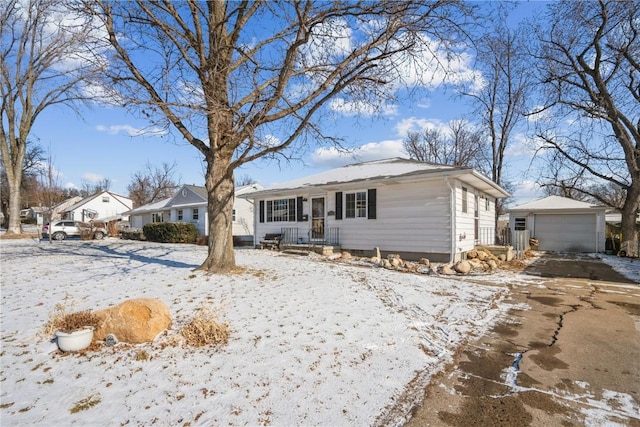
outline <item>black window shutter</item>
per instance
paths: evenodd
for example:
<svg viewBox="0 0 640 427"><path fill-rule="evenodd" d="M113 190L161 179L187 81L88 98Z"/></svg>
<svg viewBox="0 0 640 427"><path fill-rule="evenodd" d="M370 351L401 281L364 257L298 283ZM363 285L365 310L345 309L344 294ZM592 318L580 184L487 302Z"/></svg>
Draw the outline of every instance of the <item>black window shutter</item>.
<svg viewBox="0 0 640 427"><path fill-rule="evenodd" d="M303 197L300 196L296 198L296 209L297 221L299 222L303 221Z"/></svg>
<svg viewBox="0 0 640 427"><path fill-rule="evenodd" d="M288 210L289 208L288 215L288 221L292 222L296 221L296 214L295 209L296 199L289 199L288 202Z"/></svg>
<svg viewBox="0 0 640 427"><path fill-rule="evenodd" d="M335 219L338 220L342 220L342 216L343 212L342 205L343 193L341 192L336 192L335 195Z"/></svg>
<svg viewBox="0 0 640 427"><path fill-rule="evenodd" d="M264 209L265 204L264 200L260 200L259 203L259 221L260 223L264 223L265 210Z"/></svg>
<svg viewBox="0 0 640 427"><path fill-rule="evenodd" d="M368 214L367 218L370 219L376 219L376 207L377 203L376 198L376 189L368 189L367 200Z"/></svg>

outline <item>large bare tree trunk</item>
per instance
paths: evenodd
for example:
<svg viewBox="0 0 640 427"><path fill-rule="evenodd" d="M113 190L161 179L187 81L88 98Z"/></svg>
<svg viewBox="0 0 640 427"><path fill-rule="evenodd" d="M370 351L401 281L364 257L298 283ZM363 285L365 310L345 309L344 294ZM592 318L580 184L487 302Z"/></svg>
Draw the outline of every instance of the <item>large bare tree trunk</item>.
<svg viewBox="0 0 640 427"><path fill-rule="evenodd" d="M230 271L236 268L233 246L232 228L233 220L234 186L233 170L230 166L232 159L232 151L220 150L213 155L214 159L207 159L208 164L205 179L205 184L208 195L208 205L207 209L209 222L208 255L200 267L203 271L220 272Z"/></svg>
<svg viewBox="0 0 640 427"><path fill-rule="evenodd" d="M7 173L7 177L9 185L9 219L7 231L8 234L21 234L20 209L21 211L21 190L20 192L22 177L22 170L20 169L16 175L18 176L10 176L14 174Z"/></svg>
<svg viewBox="0 0 640 427"><path fill-rule="evenodd" d="M637 257L640 255L638 252L638 235L636 223L636 219L638 214L640 202L640 190L637 185L629 188L626 199L621 212L622 216L622 229L621 248L625 251L627 256L633 257Z"/></svg>

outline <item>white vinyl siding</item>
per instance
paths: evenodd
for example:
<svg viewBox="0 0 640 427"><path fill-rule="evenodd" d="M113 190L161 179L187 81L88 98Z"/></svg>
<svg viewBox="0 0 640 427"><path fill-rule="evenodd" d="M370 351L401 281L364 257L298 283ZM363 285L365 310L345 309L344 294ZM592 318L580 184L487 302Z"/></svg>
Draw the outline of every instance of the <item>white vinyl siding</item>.
<svg viewBox="0 0 640 427"><path fill-rule="evenodd" d="M328 218L328 227L339 227L341 246L348 249L365 250L373 250L376 246L386 251L429 252L448 253L450 249L450 204L449 191L440 180L432 183L401 184L382 186L377 186L377 214L375 220L356 221L345 218L337 221L333 215ZM328 210L335 210L335 193L331 191L328 195L329 204ZM344 194L353 193L349 190L344 190Z"/></svg>

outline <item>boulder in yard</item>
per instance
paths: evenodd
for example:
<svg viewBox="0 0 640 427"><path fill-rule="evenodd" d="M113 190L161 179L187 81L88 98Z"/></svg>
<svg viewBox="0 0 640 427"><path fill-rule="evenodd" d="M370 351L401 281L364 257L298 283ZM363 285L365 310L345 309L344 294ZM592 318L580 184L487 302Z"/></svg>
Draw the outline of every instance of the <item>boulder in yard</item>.
<svg viewBox="0 0 640 427"><path fill-rule="evenodd" d="M101 321L94 333L94 340L104 340L107 335L113 334L119 342L135 343L152 342L160 332L171 327L171 316L168 306L158 299L142 298L127 300L120 304L94 313Z"/></svg>
<svg viewBox="0 0 640 427"><path fill-rule="evenodd" d="M440 272L444 275L454 275L455 273L451 268L450 266L446 265L442 267Z"/></svg>
<svg viewBox="0 0 640 427"><path fill-rule="evenodd" d="M430 265L430 260L426 258L422 258L419 260L419 264L429 267Z"/></svg>
<svg viewBox="0 0 640 427"><path fill-rule="evenodd" d="M454 267L455 271L462 274L468 274L471 270L471 263L467 261L459 261Z"/></svg>

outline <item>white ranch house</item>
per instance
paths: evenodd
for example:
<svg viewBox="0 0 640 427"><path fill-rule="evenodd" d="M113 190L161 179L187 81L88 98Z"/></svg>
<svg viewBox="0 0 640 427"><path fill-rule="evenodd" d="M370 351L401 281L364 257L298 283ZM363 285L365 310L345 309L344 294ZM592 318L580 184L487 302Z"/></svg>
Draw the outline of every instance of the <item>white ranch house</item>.
<svg viewBox="0 0 640 427"><path fill-rule="evenodd" d="M81 200L70 206L65 208L61 215L62 219L66 219L87 222L94 220L98 220L107 221L121 219L126 219L125 212L129 211L132 207L132 200L126 197L107 191L102 192Z"/></svg>
<svg viewBox="0 0 640 427"><path fill-rule="evenodd" d="M398 158L354 164L289 182L243 196L254 201L256 208L254 219L256 245L268 235L281 234L283 243L332 245L359 255L371 255L378 247L383 255L398 252L405 260L426 257L434 261L455 261L461 259L478 244L493 244L495 239L495 201L510 194L474 169L433 164Z"/></svg>
<svg viewBox="0 0 640 427"><path fill-rule="evenodd" d="M207 194L205 186L184 185L170 198L136 208L129 211L130 219L130 227L135 228L142 228L146 223L161 222L190 222L195 224L199 235L205 236L209 235L207 204ZM234 200L232 234L236 239L253 241L253 203L246 199L237 197L263 188L259 183L236 188L235 192L236 196Z"/></svg>

